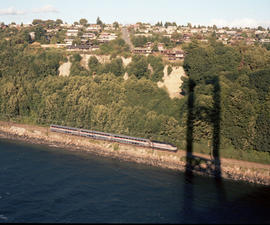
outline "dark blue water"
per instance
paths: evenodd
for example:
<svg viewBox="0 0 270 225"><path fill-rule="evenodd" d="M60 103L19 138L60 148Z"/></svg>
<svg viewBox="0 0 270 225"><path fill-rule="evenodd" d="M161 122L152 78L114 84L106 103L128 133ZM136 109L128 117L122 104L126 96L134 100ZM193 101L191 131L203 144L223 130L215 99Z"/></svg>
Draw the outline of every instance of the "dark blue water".
<svg viewBox="0 0 270 225"><path fill-rule="evenodd" d="M268 187L224 180L217 182L211 178L196 176L187 179L184 173L101 157L82 152L75 152L39 145L33 145L0 139L0 223L21 222L85 223L270 223L270 192Z"/></svg>

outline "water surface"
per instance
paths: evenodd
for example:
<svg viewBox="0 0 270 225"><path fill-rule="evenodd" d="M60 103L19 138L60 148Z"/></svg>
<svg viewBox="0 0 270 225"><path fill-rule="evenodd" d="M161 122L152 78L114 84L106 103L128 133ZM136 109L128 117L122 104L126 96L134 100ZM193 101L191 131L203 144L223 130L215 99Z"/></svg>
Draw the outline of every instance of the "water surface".
<svg viewBox="0 0 270 225"><path fill-rule="evenodd" d="M38 222L43 223L47 222L62 223L244 223L270 223L269 211L270 207L270 196L269 187L239 182L224 180L220 183L211 178L201 176L187 177L181 172L107 158L101 157L90 153L69 151L64 149L0 139L0 223L17 222Z"/></svg>

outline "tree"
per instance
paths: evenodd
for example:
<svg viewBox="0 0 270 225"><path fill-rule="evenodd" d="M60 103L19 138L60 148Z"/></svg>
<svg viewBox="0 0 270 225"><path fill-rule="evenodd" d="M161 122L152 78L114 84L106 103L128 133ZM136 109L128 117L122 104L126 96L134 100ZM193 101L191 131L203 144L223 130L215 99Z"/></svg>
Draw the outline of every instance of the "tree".
<svg viewBox="0 0 270 225"><path fill-rule="evenodd" d="M40 19L34 19L32 22L33 25L43 24L43 21Z"/></svg>
<svg viewBox="0 0 270 225"><path fill-rule="evenodd" d="M71 61L74 62L80 62L82 58L80 54L76 53L77 54L73 54L71 58Z"/></svg>
<svg viewBox="0 0 270 225"><path fill-rule="evenodd" d="M151 80L155 81L156 82L162 80L162 78L164 75L163 71L164 67L163 62L161 57L157 57L152 55L149 55L147 58L148 63L152 66L153 70L153 73L151 75Z"/></svg>
<svg viewBox="0 0 270 225"><path fill-rule="evenodd" d="M57 25L63 24L63 21L61 19L57 19L56 22Z"/></svg>
<svg viewBox="0 0 270 225"><path fill-rule="evenodd" d="M132 36L131 40L134 46L137 47L143 47L147 42L147 38L144 36Z"/></svg>
<svg viewBox="0 0 270 225"><path fill-rule="evenodd" d="M155 26L159 26L162 27L163 26L162 21L161 22L157 22L155 25Z"/></svg>
<svg viewBox="0 0 270 225"><path fill-rule="evenodd" d="M107 73L110 72L114 74L116 76L121 76L123 75L125 71L123 66L123 62L121 58L117 58L115 59L114 59L110 62L112 63L107 64L108 66L108 71L106 71Z"/></svg>
<svg viewBox="0 0 270 225"><path fill-rule="evenodd" d="M102 26L103 24L103 23L98 15L96 22L96 24Z"/></svg>
<svg viewBox="0 0 270 225"><path fill-rule="evenodd" d="M164 25L166 29L168 26L172 26L172 23L170 22L166 22Z"/></svg>
<svg viewBox="0 0 270 225"><path fill-rule="evenodd" d="M132 58L132 62L129 64L127 69L129 74L133 74L139 79L143 77L149 77L150 72L148 68L148 64L147 59L145 56L138 55L134 55Z"/></svg>
<svg viewBox="0 0 270 225"><path fill-rule="evenodd" d="M75 37L77 38L73 39L72 44L73 45L77 46L75 45L81 45L82 41L81 43L81 38L80 37Z"/></svg>
<svg viewBox="0 0 270 225"><path fill-rule="evenodd" d="M266 30L261 26L257 26L259 27L257 29L261 31L262 31Z"/></svg>
<svg viewBox="0 0 270 225"><path fill-rule="evenodd" d="M83 18L79 20L79 23L84 26L86 26L88 22L87 19Z"/></svg>
<svg viewBox="0 0 270 225"><path fill-rule="evenodd" d="M113 25L113 26L115 30L119 29L119 25L118 22L114 22Z"/></svg>
<svg viewBox="0 0 270 225"><path fill-rule="evenodd" d="M95 73L99 73L97 72L100 71L101 65L98 60L95 56L91 56L88 61L88 66L91 74Z"/></svg>
<svg viewBox="0 0 270 225"><path fill-rule="evenodd" d="M181 33L175 32L171 35L171 39L176 39L177 40L182 38L183 36Z"/></svg>
<svg viewBox="0 0 270 225"><path fill-rule="evenodd" d="M172 71L172 67L170 66L168 66L167 69L167 74L170 75Z"/></svg>
<svg viewBox="0 0 270 225"><path fill-rule="evenodd" d="M38 41L42 41L42 37L45 38L45 34L46 32L41 25L39 25L35 28L34 33L35 31L35 40Z"/></svg>
<svg viewBox="0 0 270 225"><path fill-rule="evenodd" d="M157 43L155 40L154 45L152 49L152 51L157 52L159 51L158 46L158 41Z"/></svg>

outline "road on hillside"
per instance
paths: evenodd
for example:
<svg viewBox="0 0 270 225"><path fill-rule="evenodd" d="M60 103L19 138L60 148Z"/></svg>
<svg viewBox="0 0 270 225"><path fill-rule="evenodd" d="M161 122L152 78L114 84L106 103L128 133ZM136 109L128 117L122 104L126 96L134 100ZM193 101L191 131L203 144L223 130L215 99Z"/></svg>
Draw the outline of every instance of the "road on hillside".
<svg viewBox="0 0 270 225"><path fill-rule="evenodd" d="M134 47L130 39L130 37L128 29L125 27L123 27L122 30L122 37L125 41L130 47L131 52L134 48Z"/></svg>

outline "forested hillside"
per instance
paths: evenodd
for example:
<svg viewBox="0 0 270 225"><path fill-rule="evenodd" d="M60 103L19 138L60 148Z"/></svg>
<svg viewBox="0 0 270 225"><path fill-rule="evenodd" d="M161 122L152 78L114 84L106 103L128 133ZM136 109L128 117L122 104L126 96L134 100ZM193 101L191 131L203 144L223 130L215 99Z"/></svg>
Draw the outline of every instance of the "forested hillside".
<svg viewBox="0 0 270 225"><path fill-rule="evenodd" d="M188 53L185 59L184 66L189 78L184 81L183 86L183 91L186 96L193 95L194 102L192 108L194 120L193 119L194 140L199 142L204 139L211 140L213 128L218 122L218 130L220 139L221 149L231 145L237 150L241 149L245 151L255 150L259 151L270 152L270 116L270 101L270 52L264 48L257 46L243 46L229 47L213 40L207 45L200 45L194 42L185 49Z"/></svg>
<svg viewBox="0 0 270 225"><path fill-rule="evenodd" d="M79 65L79 54L72 55L71 77L58 77L58 69L61 63L67 60L67 53L63 50L47 50L35 47L28 42L26 36L17 34L16 38L0 40L0 115L2 120L6 120L47 125L52 123L142 137L173 143L181 149L186 149L186 138L187 126L191 126L193 130L193 140L196 151L210 152L214 137L219 137L221 155L239 158L245 152L254 154L260 158L268 158L270 151L270 51L260 46L238 46L232 47L226 46L213 40L208 44L200 44L194 41L185 47L186 55L184 63L184 67L189 77L184 80L182 87L183 99L170 99L166 91L157 87L157 81L161 79L164 66L160 58L135 56L128 67L124 68L119 58L114 58L110 64L100 65L94 57L89 59L90 71ZM130 75L128 81L122 78L126 70ZM152 74L147 67L148 63L154 68Z"/></svg>

